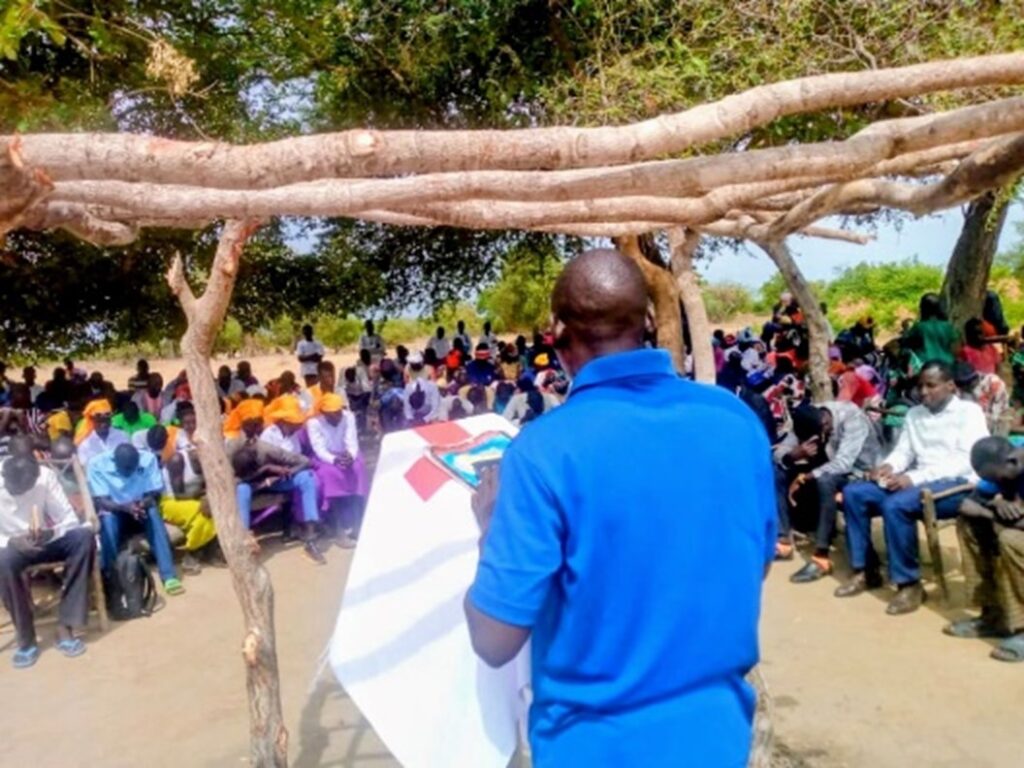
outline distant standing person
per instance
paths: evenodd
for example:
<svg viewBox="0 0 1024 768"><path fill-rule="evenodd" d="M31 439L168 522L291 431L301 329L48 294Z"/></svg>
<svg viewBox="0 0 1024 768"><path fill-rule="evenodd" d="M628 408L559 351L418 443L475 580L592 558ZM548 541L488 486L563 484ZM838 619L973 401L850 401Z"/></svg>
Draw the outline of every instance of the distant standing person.
<svg viewBox="0 0 1024 768"><path fill-rule="evenodd" d="M770 447L757 418L740 400L723 391L679 378L666 351L643 348L648 297L640 268L615 250L585 252L568 265L554 288L555 349L574 385L567 403L524 429L506 452L499 473L487 472L473 505L482 530L480 563L464 604L473 646L485 663L497 667L511 661L531 637L533 701L530 716L530 739L536 768L639 766L646 768L747 766L756 696L743 677L758 660L757 632L763 575L773 559L776 527ZM645 448L644 461L625 461L617 446L624 435Z"/></svg>
<svg viewBox="0 0 1024 768"><path fill-rule="evenodd" d="M483 332L479 340L478 345L483 344L487 345L491 353L491 360L497 360L498 356L498 337L492 331L492 325L490 321L484 322ZM466 346L467 351L471 349L471 346Z"/></svg>
<svg viewBox="0 0 1024 768"><path fill-rule="evenodd" d="M440 326L436 330L435 336L428 341L427 349L433 350L438 360L444 361L451 349L451 346L448 339L445 338L445 331L444 327Z"/></svg>
<svg viewBox="0 0 1024 768"><path fill-rule="evenodd" d="M472 347L472 342L470 337L466 330L465 323L462 319L457 322L457 331L454 337L453 341L458 340L462 342L463 348L465 350L470 350Z"/></svg>
<svg viewBox="0 0 1024 768"><path fill-rule="evenodd" d="M296 353L300 366L300 374L303 378L307 387L311 386L317 382L318 376L318 366L325 356L325 349L323 344L314 338L314 330L312 325L308 324L303 326L302 331L303 338L297 343Z"/></svg>
<svg viewBox="0 0 1024 768"><path fill-rule="evenodd" d="M375 332L375 327L372 320L366 320L364 326L365 333L360 337L359 344L359 351L368 350L373 361L377 362L384 357L386 350L384 342L381 336Z"/></svg>
<svg viewBox="0 0 1024 768"><path fill-rule="evenodd" d="M905 345L916 354L922 364L929 361L939 361L951 367L960 353L961 341L959 332L948 320L939 295L934 293L927 293L921 297L919 307L919 319L907 332Z"/></svg>

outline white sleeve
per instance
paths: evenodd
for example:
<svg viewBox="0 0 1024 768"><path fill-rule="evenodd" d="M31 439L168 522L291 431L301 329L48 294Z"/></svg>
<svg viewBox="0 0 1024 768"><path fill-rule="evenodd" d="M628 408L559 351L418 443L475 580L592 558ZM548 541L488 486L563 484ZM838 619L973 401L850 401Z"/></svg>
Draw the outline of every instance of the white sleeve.
<svg viewBox="0 0 1024 768"><path fill-rule="evenodd" d="M896 445L883 462L892 468L894 474L900 474L910 467L914 459L910 443L910 433L914 419L913 408L907 415Z"/></svg>
<svg viewBox="0 0 1024 768"><path fill-rule="evenodd" d="M427 396L431 406L430 411L425 420L426 421L438 421L441 402L440 391L436 385L429 389Z"/></svg>
<svg viewBox="0 0 1024 768"><path fill-rule="evenodd" d="M336 459L329 449L325 435L318 420L315 419L309 422L308 433L312 449L317 458L326 463L333 463Z"/></svg>
<svg viewBox="0 0 1024 768"><path fill-rule="evenodd" d="M324 346L321 342L317 341L315 344L315 353L322 357L326 354L326 350Z"/></svg>
<svg viewBox="0 0 1024 768"><path fill-rule="evenodd" d="M78 516L68 499L56 476L52 470L40 474L45 490L44 512L53 524L56 536L59 537L80 524Z"/></svg>
<svg viewBox="0 0 1024 768"><path fill-rule="evenodd" d="M512 396L507 403L503 413L503 417L514 424L518 424L521 418L518 407L520 400L519 393Z"/></svg>
<svg viewBox="0 0 1024 768"><path fill-rule="evenodd" d="M344 435L344 439L346 450L354 460L359 454L359 447L356 420L354 414L349 410L345 410L343 417L343 422L345 431Z"/></svg>
<svg viewBox="0 0 1024 768"><path fill-rule="evenodd" d="M955 448L946 455L941 463L924 470L913 470L906 473L916 485L943 479L964 478L974 482L977 478L970 463L970 455L972 447L979 440L990 435L984 413L978 404L965 402L960 405L963 411L958 421Z"/></svg>

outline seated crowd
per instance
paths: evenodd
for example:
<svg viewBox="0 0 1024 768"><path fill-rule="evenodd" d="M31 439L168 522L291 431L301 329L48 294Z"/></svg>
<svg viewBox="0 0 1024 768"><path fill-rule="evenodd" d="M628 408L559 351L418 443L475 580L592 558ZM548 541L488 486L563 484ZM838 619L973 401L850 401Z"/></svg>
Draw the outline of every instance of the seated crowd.
<svg viewBox="0 0 1024 768"><path fill-rule="evenodd" d="M739 396L759 417L773 446L779 530L776 559L793 559L798 538L807 534L809 558L790 578L795 583L813 582L834 573L832 554L841 510L851 577L834 591L845 599L882 585L882 564L871 537L872 518L882 518L889 582L896 588L886 611L894 616L914 611L923 603L916 522L923 517L923 490L935 493L937 518L956 519L970 597L983 609L980 617L952 623L945 631L957 637L1001 637L995 658L1024 662L1024 450L1012 442L1024 401L1024 350L1017 350L993 294L982 317L967 322L961 334L946 318L938 295L923 296L918 321L906 324L901 335L879 348L870 316L830 337L831 400L812 404L808 385L809 337L805 316L791 295L784 293L760 335L748 328L733 336L716 330L713 341L718 384ZM17 629L16 667L30 666L38 655L30 601L21 574L31 564L63 560L65 568L57 648L70 657L85 651L74 631L85 623L88 575L99 539L101 569L109 579L118 554L134 532L145 536L167 595L184 592L167 526L181 533L181 570L198 572L201 559L218 559L218 547L196 443L196 414L184 371L167 383L142 360L123 392L95 372L89 375L69 361L41 388L31 367L16 384L0 374L0 451L5 452L0 490L0 592ZM560 405L569 387L548 334L505 344L486 325L475 345L460 322L451 340L440 327L421 352L397 346L392 356L371 321L366 321L357 363L338 374L310 325L295 350L300 369L260 383L247 362L220 367L214 379L222 404L225 446L236 477L237 506L246 530L278 511L289 511L294 533L311 562L324 563L323 541L351 548L358 538L368 485L364 448L387 432L494 412L521 426ZM92 532L50 466L76 453L84 469L101 530ZM998 374L1005 362L1013 373L1012 392Z"/></svg>
<svg viewBox="0 0 1024 768"><path fill-rule="evenodd" d="M776 559L793 559L797 537L808 538L809 558L789 579L795 583L813 582L833 573L832 550L840 509L845 523L845 549L853 575L835 590L836 597L848 598L882 586L882 565L871 536L872 518L882 518L889 583L895 588L886 610L892 616L917 610L927 596L921 584L917 522L923 518L925 490L932 492L937 519L956 519L969 598L983 609L980 617L951 623L944 631L956 637L1001 637L992 657L1006 661L1024 661L1024 450L1016 447L1024 402L1024 351L1009 333L996 295L989 293L982 317L969 320L961 331L947 320L940 298L932 293L922 296L918 321L904 324L902 334L879 349L871 316L830 337L831 400L812 404L804 378L809 364L809 336L803 312L790 294L783 294L759 337L750 328L732 336L717 330L713 341L718 384L736 393L759 415L773 445L779 530ZM1011 368L1014 385L1011 392L998 373L1004 361Z"/></svg>
<svg viewBox="0 0 1024 768"><path fill-rule="evenodd" d="M167 596L185 592L179 573L199 573L202 561L221 561L196 440L197 420L188 378L184 370L168 383L142 359L122 391L97 372L87 374L68 359L44 386L37 385L35 368L25 367L21 383L7 379L5 365L0 372L0 593L18 634L13 664L20 669L34 664L39 655L30 596L23 573L31 565L54 562L65 564L56 649L70 657L86 650L77 632L87 623L89 577L97 551L105 584L118 577L117 559L135 535L144 536ZM356 544L369 485L363 447L387 432L486 413L500 413L521 426L560 404L568 386L548 337L537 332L532 347L521 335L513 344L498 340L488 323L474 346L461 321L451 342L440 327L421 353L398 346L393 357L369 320L359 343L359 361L340 377L308 324L296 349L300 378L290 371L261 384L246 361L219 368L214 379L221 401L225 447L236 477L236 499L242 523L248 531L275 512L291 513L285 536L297 535L309 560L324 564L323 541L331 540L348 549ZM75 455L83 468L87 489L62 483L52 467L67 466ZM80 499L83 492L92 498L100 530L91 530ZM249 546L257 553L260 545L252 533Z"/></svg>

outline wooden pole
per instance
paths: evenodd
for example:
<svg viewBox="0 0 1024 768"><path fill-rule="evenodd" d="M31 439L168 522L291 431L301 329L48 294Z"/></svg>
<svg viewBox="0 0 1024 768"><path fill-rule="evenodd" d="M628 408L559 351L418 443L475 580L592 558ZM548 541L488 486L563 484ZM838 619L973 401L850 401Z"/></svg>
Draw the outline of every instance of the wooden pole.
<svg viewBox="0 0 1024 768"><path fill-rule="evenodd" d="M700 234L692 229L674 228L668 231L671 254L671 264L689 328L695 380L699 382L714 384L716 380L716 374L712 344L712 332L698 279L693 267L693 255L699 243Z"/></svg>
<svg viewBox="0 0 1024 768"><path fill-rule="evenodd" d="M250 765L256 768L286 768L288 739L282 713L273 614L273 590L269 576L251 552L237 509L234 474L225 452L219 400L210 366L213 344L224 320L237 275L239 261L244 244L258 225L253 222L226 222L214 259L206 290L197 299L188 285L180 256L176 256L167 276L172 292L178 297L188 322L181 348L196 409L198 426L196 445L203 468L212 513L242 611L246 633L242 645L242 654L245 665L250 716Z"/></svg>
<svg viewBox="0 0 1024 768"><path fill-rule="evenodd" d="M828 371L829 363L828 359L829 339L827 320L821 310L819 302L795 261L790 251L782 240L757 243L769 256L781 272L800 306L808 326L810 354L809 367L809 379L813 401L818 404L833 398L832 386Z"/></svg>

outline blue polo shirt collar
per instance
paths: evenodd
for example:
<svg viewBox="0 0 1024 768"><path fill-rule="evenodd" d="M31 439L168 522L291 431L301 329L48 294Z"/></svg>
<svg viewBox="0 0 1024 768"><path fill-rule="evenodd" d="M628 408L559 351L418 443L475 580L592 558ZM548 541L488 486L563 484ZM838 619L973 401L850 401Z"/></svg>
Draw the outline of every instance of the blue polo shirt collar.
<svg viewBox="0 0 1024 768"><path fill-rule="evenodd" d="M579 372L573 380L570 396L586 388L608 384L623 379L630 379L642 376L660 375L673 377L677 375L668 352L660 349L639 349L599 357L588 362Z"/></svg>

